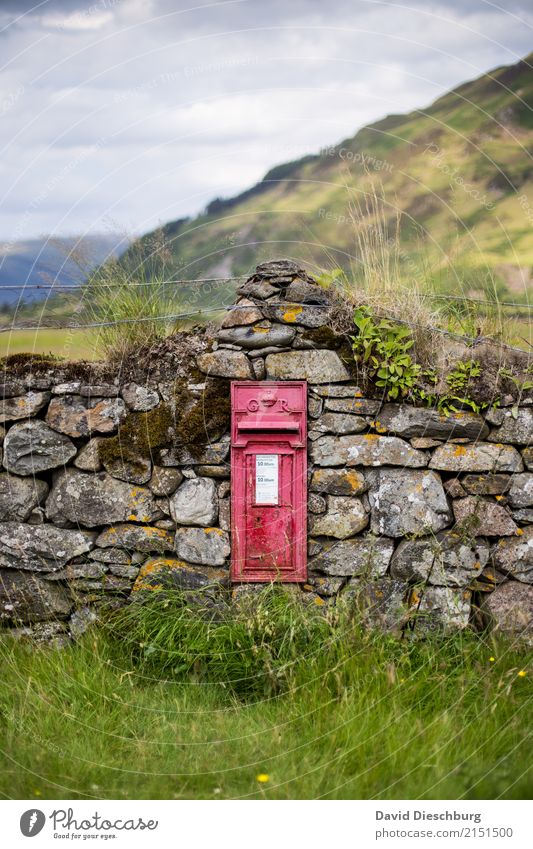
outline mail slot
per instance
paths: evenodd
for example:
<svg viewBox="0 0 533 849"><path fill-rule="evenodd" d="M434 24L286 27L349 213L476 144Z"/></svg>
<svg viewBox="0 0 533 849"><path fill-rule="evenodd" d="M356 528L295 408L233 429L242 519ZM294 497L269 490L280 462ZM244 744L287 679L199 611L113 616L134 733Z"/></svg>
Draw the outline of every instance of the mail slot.
<svg viewBox="0 0 533 849"><path fill-rule="evenodd" d="M231 513L232 519L232 558L231 577L234 582L267 582L275 580L286 582L301 582L306 580L306 493L307 387L304 381L272 382L248 382L233 382L231 387L232 425L231 469L232 485Z"/></svg>

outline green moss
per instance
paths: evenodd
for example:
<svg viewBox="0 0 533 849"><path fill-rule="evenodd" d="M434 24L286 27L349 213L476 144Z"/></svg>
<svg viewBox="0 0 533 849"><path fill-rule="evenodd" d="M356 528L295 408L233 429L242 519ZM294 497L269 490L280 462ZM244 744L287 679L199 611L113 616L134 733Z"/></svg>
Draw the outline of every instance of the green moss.
<svg viewBox="0 0 533 849"><path fill-rule="evenodd" d="M202 383L205 379L206 387L200 398L195 397L188 391L186 386L178 387L175 394L177 411L182 411L177 423L176 429L178 438L192 453L196 453L207 444L220 438L229 427L230 421L230 394L229 381L221 378L206 378L202 374Z"/></svg>
<svg viewBox="0 0 533 849"><path fill-rule="evenodd" d="M302 338L303 340L312 342L319 347L337 351L342 345L345 339L340 335L335 333L330 327L324 325L316 328L305 330L302 334Z"/></svg>
<svg viewBox="0 0 533 849"><path fill-rule="evenodd" d="M100 441L98 451L100 460L104 465L113 463L117 461L125 461L135 464L140 458L149 459L158 459L159 450L170 443L169 429L173 424L173 415L167 404L161 404L152 410L145 412L131 412L120 426L117 436Z"/></svg>
<svg viewBox="0 0 533 849"><path fill-rule="evenodd" d="M51 354L45 355L31 352L29 353L19 353L7 356L0 359L0 368L5 370L12 369L17 369L36 366L42 368L57 366L64 358L55 356Z"/></svg>

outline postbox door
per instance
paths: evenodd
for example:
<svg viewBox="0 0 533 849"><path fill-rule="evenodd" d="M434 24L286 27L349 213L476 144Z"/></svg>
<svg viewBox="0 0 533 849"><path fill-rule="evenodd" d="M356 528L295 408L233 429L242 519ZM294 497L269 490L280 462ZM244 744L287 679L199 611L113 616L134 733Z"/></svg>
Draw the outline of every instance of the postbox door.
<svg viewBox="0 0 533 849"><path fill-rule="evenodd" d="M245 571L269 570L282 576L283 572L294 568L295 510L293 486L294 478L294 453L265 452L252 449L246 452L245 547Z"/></svg>

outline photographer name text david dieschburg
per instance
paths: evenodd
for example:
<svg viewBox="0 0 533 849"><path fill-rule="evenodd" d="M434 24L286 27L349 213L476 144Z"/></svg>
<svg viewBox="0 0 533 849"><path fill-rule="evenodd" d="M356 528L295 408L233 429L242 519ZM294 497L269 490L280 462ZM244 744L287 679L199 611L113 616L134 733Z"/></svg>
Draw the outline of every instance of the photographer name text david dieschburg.
<svg viewBox="0 0 533 849"><path fill-rule="evenodd" d="M79 831L84 832L103 832L110 833L118 831L143 831L147 829L153 832L158 826L158 820L145 820L141 817L125 818L119 818L115 819L103 816L97 812L89 817L75 817L73 808L63 809L54 810L49 816L53 826L54 832L66 832L60 836L69 836Z"/></svg>
<svg viewBox="0 0 533 849"><path fill-rule="evenodd" d="M474 822L478 825L481 821L481 813L475 813L454 811L430 812L417 810L409 811L411 810L392 812L394 813L376 810L376 820L395 821L440 821L445 820Z"/></svg>

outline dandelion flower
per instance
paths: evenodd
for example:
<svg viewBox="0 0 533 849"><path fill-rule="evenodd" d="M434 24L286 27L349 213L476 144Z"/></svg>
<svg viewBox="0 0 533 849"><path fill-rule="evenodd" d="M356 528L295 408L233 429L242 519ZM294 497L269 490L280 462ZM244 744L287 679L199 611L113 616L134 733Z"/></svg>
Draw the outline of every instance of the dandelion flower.
<svg viewBox="0 0 533 849"><path fill-rule="evenodd" d="M256 780L260 783L268 783L270 779L269 775L264 773L261 773L256 776Z"/></svg>
<svg viewBox="0 0 533 849"><path fill-rule="evenodd" d="M526 672L525 670L521 670L517 673L518 675L518 677L524 677L526 676Z"/></svg>
<svg viewBox="0 0 533 849"><path fill-rule="evenodd" d="M495 657L492 656L489 658L489 662L495 662Z"/></svg>

